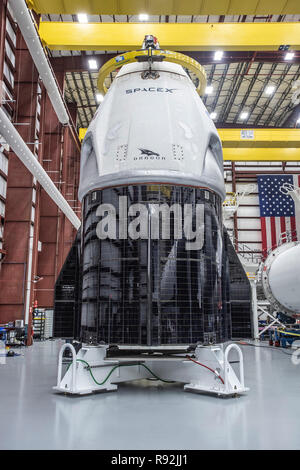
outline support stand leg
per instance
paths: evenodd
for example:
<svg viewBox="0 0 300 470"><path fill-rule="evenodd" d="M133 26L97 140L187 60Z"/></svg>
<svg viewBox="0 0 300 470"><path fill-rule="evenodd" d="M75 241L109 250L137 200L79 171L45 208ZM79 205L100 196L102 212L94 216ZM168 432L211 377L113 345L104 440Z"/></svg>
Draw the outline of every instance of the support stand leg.
<svg viewBox="0 0 300 470"><path fill-rule="evenodd" d="M61 349L59 355L57 384L54 390L70 394L86 394L98 391L106 391L117 390L117 383L149 378L156 376L167 382L171 381L184 383L184 390L189 391L213 394L220 396L233 396L241 394L248 390L244 384L243 354L238 345L232 343L228 345L218 345L206 347L197 347L195 351L195 361L191 361L188 357L178 355L172 358L156 359L149 357L133 361L122 358L111 360L106 357L107 346L83 346L77 354L72 344L65 344ZM239 358L239 378L235 373L229 361L229 354L232 350L236 350ZM69 365L62 378L62 364L63 352L68 349L72 352L72 361Z"/></svg>

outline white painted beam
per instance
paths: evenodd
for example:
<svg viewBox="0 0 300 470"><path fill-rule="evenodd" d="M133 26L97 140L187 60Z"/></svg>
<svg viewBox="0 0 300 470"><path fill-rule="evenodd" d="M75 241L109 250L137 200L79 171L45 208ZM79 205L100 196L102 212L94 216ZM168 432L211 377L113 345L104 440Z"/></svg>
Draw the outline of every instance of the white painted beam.
<svg viewBox="0 0 300 470"><path fill-rule="evenodd" d="M37 69L46 89L54 109L60 122L63 124L69 123L69 116L67 110L48 60L44 50L34 23L33 18L27 7L25 0L8 0L13 10L14 15L31 55Z"/></svg>
<svg viewBox="0 0 300 470"><path fill-rule="evenodd" d="M81 224L80 220L56 186L26 144L11 122L2 108L0 108L0 133L8 144L26 167L38 181L51 198L71 222L77 230Z"/></svg>

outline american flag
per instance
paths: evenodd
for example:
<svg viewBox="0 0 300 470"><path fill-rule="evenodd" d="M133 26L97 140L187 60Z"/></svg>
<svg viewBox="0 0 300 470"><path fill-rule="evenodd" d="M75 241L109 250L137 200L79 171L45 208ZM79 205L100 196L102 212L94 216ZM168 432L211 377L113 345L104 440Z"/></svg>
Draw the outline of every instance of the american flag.
<svg viewBox="0 0 300 470"><path fill-rule="evenodd" d="M261 223L262 241L262 250L264 259L271 249L275 249L278 245L281 234L291 233L291 240L297 240L295 205L291 196L281 192L280 189L284 184L288 184L298 188L300 185L300 175L290 175L261 175L257 177L259 197ZM281 240L286 241L284 234Z"/></svg>

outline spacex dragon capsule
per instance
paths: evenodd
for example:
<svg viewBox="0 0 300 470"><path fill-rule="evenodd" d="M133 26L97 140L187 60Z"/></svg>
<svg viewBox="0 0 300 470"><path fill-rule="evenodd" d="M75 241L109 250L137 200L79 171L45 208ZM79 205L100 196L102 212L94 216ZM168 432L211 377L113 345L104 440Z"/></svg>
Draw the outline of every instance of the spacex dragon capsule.
<svg viewBox="0 0 300 470"><path fill-rule="evenodd" d="M79 198L82 203L82 225L56 284L55 295L54 334L60 337L70 337L89 344L104 344L114 347L121 345L170 348L180 345L185 349L197 344L221 343L233 337L251 337L251 294L249 282L223 225L222 214L222 203L225 197L222 148L218 133L200 96L205 88L205 71L198 62L181 54L160 49L157 40L151 36L146 36L141 50L122 54L105 64L99 74L99 89L106 94L87 130L82 146L80 176ZM108 91L106 75L117 70L116 75Z"/></svg>

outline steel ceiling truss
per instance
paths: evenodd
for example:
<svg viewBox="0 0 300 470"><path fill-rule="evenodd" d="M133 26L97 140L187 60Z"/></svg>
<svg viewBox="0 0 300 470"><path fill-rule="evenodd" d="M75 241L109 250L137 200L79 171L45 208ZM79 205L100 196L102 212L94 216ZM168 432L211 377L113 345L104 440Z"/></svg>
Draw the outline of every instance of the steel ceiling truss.
<svg viewBox="0 0 300 470"><path fill-rule="evenodd" d="M236 123L239 115L244 108L246 104L248 98L252 90L255 83L260 72L262 67L262 63L258 63L254 74L250 81L247 92L243 97L240 105L239 106L238 111L233 121L233 123Z"/></svg>
<svg viewBox="0 0 300 470"><path fill-rule="evenodd" d="M254 122L254 125L258 125L261 119L266 113L266 112L270 111L270 106L269 106L271 102L274 97L274 95L277 91L279 87L283 82L284 79L289 71L291 67L291 64L287 64L284 69L284 70L281 74L279 80L276 80L276 86L274 94L272 94L268 97L266 102L265 104L265 108L260 115L258 115ZM261 90L262 92L264 91L262 90Z"/></svg>
<svg viewBox="0 0 300 470"><path fill-rule="evenodd" d="M248 118L244 121L246 125L247 124L248 124L250 117L252 113L256 108L258 104L258 103L262 96L264 91L270 80L272 76L274 71L276 70L277 64L272 64L271 68L267 76L263 82L263 84L255 100L251 103L250 108L249 114Z"/></svg>
<svg viewBox="0 0 300 470"><path fill-rule="evenodd" d="M224 124L233 124L259 126L279 126L293 110L294 106L291 102L291 82L299 78L299 67L291 73L293 65L287 64L282 72L277 75L277 63L273 64L265 77L262 63L253 63L254 74L249 76L245 74L248 64L243 62L236 65L234 75L230 77L230 64L223 64L222 70L215 65L207 66L208 82L214 87L213 94L204 96L204 102L209 112L217 111L218 116L217 123L219 127ZM96 101L97 90L96 86L97 74L89 71L84 72L66 72L66 93L67 101L76 101L81 119L80 126L86 127L90 121L98 105ZM275 93L269 96L265 94L266 88L270 82L276 86ZM250 116L241 123L239 119L240 113L246 109ZM246 92L240 90L245 88L246 81ZM279 114L280 122L276 119Z"/></svg>
<svg viewBox="0 0 300 470"><path fill-rule="evenodd" d="M233 101L232 100L233 96L235 97L237 95L233 95L235 89L237 84L237 81L240 76L241 73L244 66L244 63L240 63L236 68L233 79L231 79L231 82L230 87L227 93L226 92L226 97L225 102L221 110L220 116L218 122L225 122L226 120L227 115L229 114L230 106Z"/></svg>
<svg viewBox="0 0 300 470"><path fill-rule="evenodd" d="M209 112L216 111L218 115L217 126L280 126L292 115L295 108L290 100L291 82L299 77L299 67L294 71L295 64L300 64L300 52L295 51L295 56L292 64L285 64L285 69L277 75L278 71L276 64L284 63L285 51L225 51L222 60L216 64L212 51L187 51L185 52L205 66L208 78L208 84L214 86L213 95L204 95L203 100ZM92 58L96 59L99 67L117 53L103 53L72 51L49 51L53 68L58 71L66 70L66 100L78 104L79 126L84 127L88 125L98 105L96 99L97 90L95 73L88 70L88 60ZM203 17L195 16L185 17L160 15L156 20L160 22L200 22L219 21L266 22L296 21L300 18L281 15L249 17L245 15L238 17ZM136 21L136 17L131 15L124 17L100 15L91 19L100 22ZM77 21L76 15L43 15L44 20L53 21ZM264 94L269 82L276 86L276 92L268 97ZM238 119L243 110L249 111L249 117L242 122ZM236 67L232 77L231 72L234 63ZM266 72L269 63L271 68Z"/></svg>

